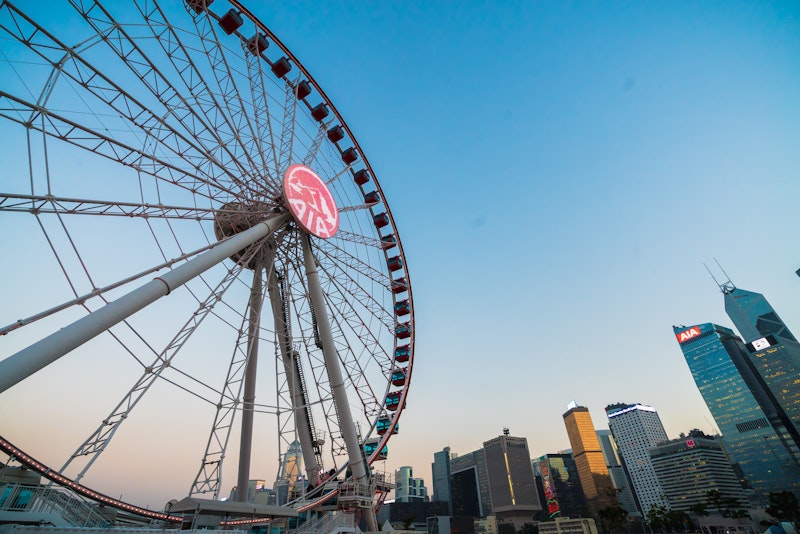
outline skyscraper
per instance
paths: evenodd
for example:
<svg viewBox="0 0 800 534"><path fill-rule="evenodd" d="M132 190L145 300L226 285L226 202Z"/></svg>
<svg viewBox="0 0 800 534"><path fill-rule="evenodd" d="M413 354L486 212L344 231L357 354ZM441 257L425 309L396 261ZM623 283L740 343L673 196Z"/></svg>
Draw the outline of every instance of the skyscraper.
<svg viewBox="0 0 800 534"><path fill-rule="evenodd" d="M745 494L730 462L720 442L714 438L691 432L688 437L683 437L660 444L649 451L656 474L670 504L670 510L689 512L694 505L705 504L708 500L708 491L717 491L723 499L730 499L742 507L747 507Z"/></svg>
<svg viewBox="0 0 800 534"><path fill-rule="evenodd" d="M437 502L444 502L448 503L449 513L452 515L450 483L451 474L450 455L450 447L446 447L441 451L434 453L434 461L431 465L432 471L432 476L433 496L432 501Z"/></svg>
<svg viewBox="0 0 800 534"><path fill-rule="evenodd" d="M492 507L488 476L485 459L485 452L482 448L470 453L451 458L451 502L453 515L458 516L486 517L491 514Z"/></svg>
<svg viewBox="0 0 800 534"><path fill-rule="evenodd" d="M800 344L763 295L737 288L730 282L720 286L724 295L725 309L746 344L748 359L758 379L762 382L793 440L800 448Z"/></svg>
<svg viewBox="0 0 800 534"><path fill-rule="evenodd" d="M578 474L578 469L571 453L551 453L540 457L534 461L535 470L541 478L546 501L545 505L548 519L554 519L558 517L570 517L574 518L587 516L588 511L585 497Z"/></svg>
<svg viewBox="0 0 800 534"><path fill-rule="evenodd" d="M743 474L750 485L763 500L769 492L788 490L800 493L800 449L789 428L787 415L781 415L781 408L752 363L752 354L739 337L727 328L708 323L689 327L675 326L673 330L697 386L723 436L725 446L734 464ZM776 347L772 345L765 348L763 352ZM777 349L769 355L778 354Z"/></svg>
<svg viewBox="0 0 800 534"><path fill-rule="evenodd" d="M276 494L277 504L282 505L291 499L292 492L296 491L298 481L301 477L302 469L302 454L300 442L295 439L288 447L283 456L280 467L274 486L274 490Z"/></svg>
<svg viewBox="0 0 800 534"><path fill-rule="evenodd" d="M599 511L617 504L615 492L601 447L588 408L581 406L575 406L562 415L564 421L583 490L591 514L596 517Z"/></svg>
<svg viewBox="0 0 800 534"><path fill-rule="evenodd" d="M601 429L596 432L605 461L614 487L617 493L617 498L621 507L628 512L629 517L640 517L640 513L637 507L630 481L627 476L621 462L616 444L610 430L605 430Z"/></svg>
<svg viewBox="0 0 800 534"><path fill-rule="evenodd" d="M660 506L669 507L656 476L647 450L652 448L668 439L655 409L649 406L638 404L615 404L606 407L610 430L616 442L625 469L632 484L640 511L646 517L651 508Z"/></svg>
<svg viewBox="0 0 800 534"><path fill-rule="evenodd" d="M516 531L526 523L532 522L533 514L542 509L539 499L534 479L530 455L526 438L511 437L505 429L504 434L483 444L492 502L492 511L500 520L512 523Z"/></svg>

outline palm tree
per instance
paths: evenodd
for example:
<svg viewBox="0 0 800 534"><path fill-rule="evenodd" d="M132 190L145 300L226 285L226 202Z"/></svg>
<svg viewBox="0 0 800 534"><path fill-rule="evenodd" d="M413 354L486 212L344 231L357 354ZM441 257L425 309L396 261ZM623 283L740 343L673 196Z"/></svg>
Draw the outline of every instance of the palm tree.
<svg viewBox="0 0 800 534"><path fill-rule="evenodd" d="M800 505L796 496L791 491L774 492L769 494L769 499L770 505L765 509L769 514L780 521L788 521L792 523L796 530L800 530Z"/></svg>

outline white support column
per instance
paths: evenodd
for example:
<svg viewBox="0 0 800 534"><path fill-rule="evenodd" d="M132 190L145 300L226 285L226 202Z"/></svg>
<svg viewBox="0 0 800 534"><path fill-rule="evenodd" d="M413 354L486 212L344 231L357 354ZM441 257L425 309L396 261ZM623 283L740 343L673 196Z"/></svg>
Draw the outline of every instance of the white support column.
<svg viewBox="0 0 800 534"><path fill-rule="evenodd" d="M260 322L263 300L263 287L262 282L263 266L260 259L256 259L248 306L249 310L248 333L247 356L244 380L244 388L242 401L242 416L237 486L237 502L248 502L250 466L251 462L254 406L256 389L257 368Z"/></svg>
<svg viewBox="0 0 800 534"><path fill-rule="evenodd" d="M310 242L310 237L306 234L301 238L303 249L305 266L311 300L322 345L322 351L338 417L348 454L350 467L355 481L370 488L369 477L347 398L347 394L329 321L323 292L319 280L317 264L312 252ZM369 506L363 509L367 529L372 532L378 531L377 522L371 501Z"/></svg>
<svg viewBox="0 0 800 534"><path fill-rule="evenodd" d="M167 294L235 253L260 239L268 236L286 223L291 215L285 213L276 216L234 236L188 262L170 271L133 291L22 350L0 362L0 393L57 360L69 352Z"/></svg>

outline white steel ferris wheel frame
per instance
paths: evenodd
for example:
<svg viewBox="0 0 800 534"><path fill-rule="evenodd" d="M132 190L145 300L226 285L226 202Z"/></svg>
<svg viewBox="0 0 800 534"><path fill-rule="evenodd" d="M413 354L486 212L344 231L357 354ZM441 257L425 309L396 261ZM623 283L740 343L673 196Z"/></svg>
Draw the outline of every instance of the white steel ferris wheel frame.
<svg viewBox="0 0 800 534"><path fill-rule="evenodd" d="M237 487L247 486L255 404L256 356L265 339L275 345L278 434L298 439L309 480L320 484L323 460L319 410L332 448L346 459L332 466L340 474L349 469L356 481L364 481L394 432L405 404L413 365L414 331L413 301L403 248L384 194L363 151L335 106L287 47L238 1L189 0L183 7L185 31L154 0L137 0L138 24L123 22L97 1L69 0L89 31L84 41L67 43L9 1L0 3L2 38L37 62L47 76L28 85L22 60L6 57L20 83L0 88L0 126L18 125L26 135L30 176L28 188L0 187L0 216L25 213L36 218L73 295L61 304L43 308L0 329L0 336L16 336L38 321L83 308L90 314L0 361L0 394L100 333L110 333L129 354L134 352L111 327L122 324L147 347L146 335L128 321L129 316L196 279L205 294L189 288L197 306L151 364L141 363L143 375L59 472L79 457L86 463L75 479L80 481L150 386L174 367L174 358L220 302L227 304L229 288L240 283L244 270L253 270L246 310L240 311L233 356L217 402L217 414L191 494L220 496L223 461L235 415L243 414ZM162 258L136 274L102 285L95 282L67 221L80 215L144 220ZM303 163L317 170L336 196L344 226L335 240L316 239L301 230L284 208L279 178L291 163ZM52 170L55 145L136 171L141 199L102 200L63 195ZM206 239L187 251L175 225L187 221L200 225ZM269 299L273 328L261 324L262 299ZM364 406L357 423L352 417L348 393ZM362 441L378 434L375 450L365 458ZM117 62L121 75L99 63L105 57ZM130 292L131 285L154 273L159 276ZM316 400L308 398L309 381L317 387ZM169 258L165 250L171 242L179 252ZM52 216L61 237L43 220ZM79 97L59 97L66 86ZM122 297L111 299L121 288L127 291Z"/></svg>

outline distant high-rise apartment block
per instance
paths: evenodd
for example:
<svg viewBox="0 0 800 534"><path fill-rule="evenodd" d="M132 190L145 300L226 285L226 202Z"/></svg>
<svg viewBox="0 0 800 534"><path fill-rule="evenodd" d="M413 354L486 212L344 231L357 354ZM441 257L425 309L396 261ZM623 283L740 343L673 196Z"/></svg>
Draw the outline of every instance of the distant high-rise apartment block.
<svg viewBox="0 0 800 534"><path fill-rule="evenodd" d="M502 522L512 523L516 531L526 523L531 523L534 513L542 510L535 484L530 455L526 438L511 437L506 430L504 434L483 444L492 504L492 512Z"/></svg>
<svg viewBox="0 0 800 534"><path fill-rule="evenodd" d="M771 333L761 342L756 340L746 345L731 329L709 323L691 326L675 326L673 330L697 386L723 437L724 444L736 468L740 469L747 482L763 501L770 492L785 491L800 492L800 448L788 416L762 376L754 361L768 360L781 354L782 344L777 342L779 338Z"/></svg>
<svg viewBox="0 0 800 534"><path fill-rule="evenodd" d="M596 432L605 461L614 487L617 493L617 498L621 507L628 512L628 518L640 517L640 513L637 507L630 481L627 476L621 462L616 444L610 430L601 429Z"/></svg>
<svg viewBox="0 0 800 534"><path fill-rule="evenodd" d="M707 503L709 491L718 491L723 499L735 502L742 508L747 508L747 499L732 465L719 440L694 432L686 436L663 443L649 450L652 463L660 484L669 502L671 510L689 512L693 506Z"/></svg>
<svg viewBox="0 0 800 534"><path fill-rule="evenodd" d="M441 451L434 453L434 461L431 465L432 473L432 484L433 494L432 501L437 502L446 502L450 506L451 500L451 487L450 483L451 475L451 464L450 466L451 453L449 447L446 447ZM448 506L450 515L452 515L452 508Z"/></svg>
<svg viewBox="0 0 800 534"><path fill-rule="evenodd" d="M427 488L425 487L423 479L414 477L412 467L408 466L403 466L395 471L395 501L404 503L417 501L422 502L427 501Z"/></svg>
<svg viewBox="0 0 800 534"><path fill-rule="evenodd" d="M623 466L631 482L639 509L645 518L651 508L661 506L668 507L668 503L654 471L648 451L668 439L656 410L652 407L640 404L620 404L606 406L610 429L616 442Z"/></svg>
<svg viewBox="0 0 800 534"><path fill-rule="evenodd" d="M533 461L534 471L540 478L542 483L545 501L543 508L550 520L558 517L587 517L588 509L578 472L578 468L571 453L552 453L544 455Z"/></svg>
<svg viewBox="0 0 800 534"><path fill-rule="evenodd" d="M562 415L572 450L572 455L577 466L582 488L592 515L597 516L599 511L617 504L616 495L602 450L588 408L581 406L574 406Z"/></svg>

